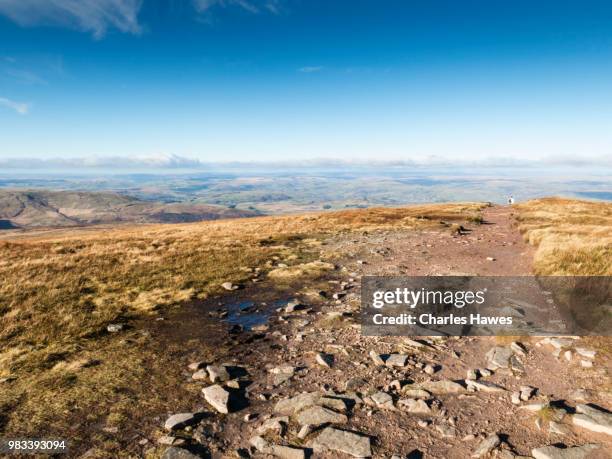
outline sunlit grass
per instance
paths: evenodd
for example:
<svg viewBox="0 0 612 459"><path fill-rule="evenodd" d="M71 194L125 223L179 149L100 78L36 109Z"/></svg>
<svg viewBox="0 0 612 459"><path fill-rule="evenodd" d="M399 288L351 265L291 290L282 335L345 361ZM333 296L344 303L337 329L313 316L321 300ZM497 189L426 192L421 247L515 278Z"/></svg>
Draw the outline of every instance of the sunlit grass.
<svg viewBox="0 0 612 459"><path fill-rule="evenodd" d="M544 198L516 205L519 229L527 242L538 247L534 258L534 269L537 274L546 275L612 275L612 204L605 202L597 202L556 198Z"/></svg>

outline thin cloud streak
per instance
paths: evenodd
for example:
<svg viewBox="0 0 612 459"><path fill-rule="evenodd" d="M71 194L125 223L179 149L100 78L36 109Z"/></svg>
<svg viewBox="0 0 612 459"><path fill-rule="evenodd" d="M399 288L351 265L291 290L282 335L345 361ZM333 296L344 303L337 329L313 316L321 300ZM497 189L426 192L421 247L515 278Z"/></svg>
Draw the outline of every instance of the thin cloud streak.
<svg viewBox="0 0 612 459"><path fill-rule="evenodd" d="M95 38L99 39L103 37L109 29L115 29L124 33L139 34L142 30L138 20L138 14L142 4L142 0L0 0L0 14L5 15L19 25L25 27L30 27L40 25L50 25L67 27L91 33Z"/></svg>
<svg viewBox="0 0 612 459"><path fill-rule="evenodd" d="M29 104L18 102L8 99L9 98L0 97L0 106L2 106L13 110L20 115L24 115L28 114L30 108Z"/></svg>
<svg viewBox="0 0 612 459"><path fill-rule="evenodd" d="M304 73L312 73L319 72L324 69L323 68L322 66L306 66L298 69L299 72Z"/></svg>
<svg viewBox="0 0 612 459"><path fill-rule="evenodd" d="M215 7L227 8L232 6L241 8L244 10L253 14L257 14L266 11L275 14L280 14L280 0L193 0L194 9L199 13L205 13Z"/></svg>
<svg viewBox="0 0 612 459"><path fill-rule="evenodd" d="M427 157L390 160L369 160L321 159L278 161L205 161L173 154L158 154L141 156L98 156L58 158L18 158L14 157L0 158L0 167L7 169L29 169L34 170L57 169L179 169L212 170L219 168L252 169L272 170L285 168L308 169L362 168L374 171L378 169L429 168L494 168L536 170L553 166L570 167L598 167L607 168L612 167L612 160L606 157L583 158L579 160L567 157L547 157L539 159L527 160L505 157L492 157L475 160L460 160L442 157Z"/></svg>

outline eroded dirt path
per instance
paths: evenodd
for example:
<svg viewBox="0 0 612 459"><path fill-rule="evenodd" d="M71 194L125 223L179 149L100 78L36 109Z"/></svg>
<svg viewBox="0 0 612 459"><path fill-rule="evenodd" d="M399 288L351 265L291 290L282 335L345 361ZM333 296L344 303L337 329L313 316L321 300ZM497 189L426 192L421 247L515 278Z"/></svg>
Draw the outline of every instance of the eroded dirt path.
<svg viewBox="0 0 612 459"><path fill-rule="evenodd" d="M524 243L512 223L511 209L497 206L484 211L485 224L471 224L466 235L452 235L447 230L398 230L336 236L320 246L322 259L334 259L339 267L330 278L289 291L287 297L296 298L301 306L295 308L282 306L270 317L269 324L254 331L235 334L225 356L207 364L241 367L249 375L228 382L226 375L214 382L229 392L249 401L247 406L229 414L219 414L198 392L212 385L205 369L197 382L186 373L198 401L190 410L207 414L189 429L174 429L164 441L175 445L164 453L168 459L189 450L197 455L219 457L308 457L348 457L369 451L375 457L469 458L488 437L492 440L491 457L509 458L532 455L532 449L552 445L573 447L589 444L601 445L588 457L610 457L612 436L574 425L573 416L578 405L588 403L610 410L609 353L603 352L610 339L565 339L473 337L411 340L403 337L362 337L357 320L360 278L365 275L530 275L533 249ZM258 304L248 288L233 295L231 302L252 301ZM198 357L193 350L177 359L177 364L192 364ZM383 360L391 354L398 355L396 367ZM512 397L520 391L533 393L512 403ZM163 428L151 433L151 442L159 442ZM492 348L498 351L495 365L487 355ZM477 386L467 381L470 372L476 372ZM343 443L341 434L334 428L350 432ZM596 351L594 358L578 354ZM140 449L151 452L150 442ZM329 368L320 362L329 358Z"/></svg>

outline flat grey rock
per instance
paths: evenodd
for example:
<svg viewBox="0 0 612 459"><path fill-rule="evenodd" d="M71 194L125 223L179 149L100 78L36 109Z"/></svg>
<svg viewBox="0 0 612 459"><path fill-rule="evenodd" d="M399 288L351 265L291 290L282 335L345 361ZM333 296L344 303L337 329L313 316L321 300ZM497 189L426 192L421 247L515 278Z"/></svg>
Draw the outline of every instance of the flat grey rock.
<svg viewBox="0 0 612 459"><path fill-rule="evenodd" d="M228 372L226 367L221 365L208 365L206 368L209 378L212 383L223 382L229 380L230 378L229 372Z"/></svg>
<svg viewBox="0 0 612 459"><path fill-rule="evenodd" d="M501 444L501 440L497 434L490 435L480 443L472 455L473 458L480 458L485 456L498 446Z"/></svg>
<svg viewBox="0 0 612 459"><path fill-rule="evenodd" d="M582 446L563 448L552 446L537 448L532 450L532 455L534 459L586 459L590 453L600 448L600 445L592 444L588 444Z"/></svg>
<svg viewBox="0 0 612 459"><path fill-rule="evenodd" d="M182 448L172 446L167 448L163 454L161 459L197 459L201 457L201 456L192 453Z"/></svg>
<svg viewBox="0 0 612 459"><path fill-rule="evenodd" d="M488 368L495 370L499 368L509 368L510 364L510 359L514 353L510 347L506 347L496 346L489 350L486 355L487 360L488 364Z"/></svg>
<svg viewBox="0 0 612 459"><path fill-rule="evenodd" d="M402 399L398 402L398 406L405 411L409 413L416 414L431 414L431 409L424 400L420 399L413 399L410 398L406 399Z"/></svg>
<svg viewBox="0 0 612 459"><path fill-rule="evenodd" d="M317 405L321 397L320 393L314 392L302 393L290 398L278 401L275 406L274 413L290 416L307 407Z"/></svg>
<svg viewBox="0 0 612 459"><path fill-rule="evenodd" d="M405 367L408 359L408 356L404 354L391 354L386 360L384 363L386 366L393 367Z"/></svg>
<svg viewBox="0 0 612 459"><path fill-rule="evenodd" d="M436 395L446 394L461 393L467 392L466 391L465 387L460 384L450 380L442 380L438 381L427 381L409 386L412 389L422 389Z"/></svg>
<svg viewBox="0 0 612 459"><path fill-rule="evenodd" d="M576 406L576 414L572 417L573 421L573 424L594 432L605 433L603 434L612 435L612 414L595 408L588 405L580 404Z"/></svg>
<svg viewBox="0 0 612 459"><path fill-rule="evenodd" d="M331 427L327 427L322 431L314 441L312 446L315 450L320 449L335 451L344 453L354 457L364 458L372 456L370 441L369 437L364 435Z"/></svg>
<svg viewBox="0 0 612 459"><path fill-rule="evenodd" d="M187 426L192 425L197 422L197 414L193 413L179 413L171 416L166 420L164 426L166 430L170 431L183 428Z"/></svg>
<svg viewBox="0 0 612 459"><path fill-rule="evenodd" d="M466 380L466 384L469 389L473 389L477 391L486 392L506 392L506 389L500 386L493 383L484 381Z"/></svg>
<svg viewBox="0 0 612 459"><path fill-rule="evenodd" d="M230 393L223 388L222 386L218 385L212 385L201 390L205 398L205 400L219 412L225 414L229 413L229 397Z"/></svg>
<svg viewBox="0 0 612 459"><path fill-rule="evenodd" d="M384 408L394 408L393 403L393 398L389 394L385 392L379 391L370 396L370 398L374 403L377 407Z"/></svg>
<svg viewBox="0 0 612 459"><path fill-rule="evenodd" d="M344 424L348 422L348 419L346 415L336 412L321 406L313 406L303 410L296 415L297 422L301 425L311 425L315 426L328 423L337 424Z"/></svg>
<svg viewBox="0 0 612 459"><path fill-rule="evenodd" d="M272 455L281 459L305 459L306 453L304 449L296 447L279 445L270 445L269 448L270 452Z"/></svg>

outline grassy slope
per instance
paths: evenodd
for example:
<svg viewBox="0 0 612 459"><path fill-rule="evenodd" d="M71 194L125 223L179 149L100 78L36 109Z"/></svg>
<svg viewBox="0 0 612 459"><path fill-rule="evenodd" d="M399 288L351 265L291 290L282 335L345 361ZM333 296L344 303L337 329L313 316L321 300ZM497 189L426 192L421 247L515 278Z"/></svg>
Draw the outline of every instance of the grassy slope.
<svg viewBox="0 0 612 459"><path fill-rule="evenodd" d="M368 209L296 216L259 218L173 225L151 225L111 230L66 230L0 242L0 373L0 388L0 431L24 436L44 433L53 425L52 432L68 434L78 442L79 422L121 427L126 424L133 413L163 411L168 401L161 395L185 378L169 359L167 350L155 348L149 337L137 330L118 335L106 334L106 325L115 321L153 316L156 309L219 292L221 283L226 281L241 282L256 266L265 273L275 269L275 263L282 260L298 276L317 275L317 270L301 269L319 256L317 246L327 235L345 231L360 231L391 227L398 228L441 227L440 220L459 221L477 218L480 204L422 206L398 209ZM287 281L279 275L274 285ZM100 438L97 443L111 440Z"/></svg>
<svg viewBox="0 0 612 459"><path fill-rule="evenodd" d="M534 262L535 274L548 275L612 275L612 204L607 202L597 202L556 198L544 198L526 202L515 206L518 211L517 219L519 223L519 229L529 243L537 246Z"/></svg>

